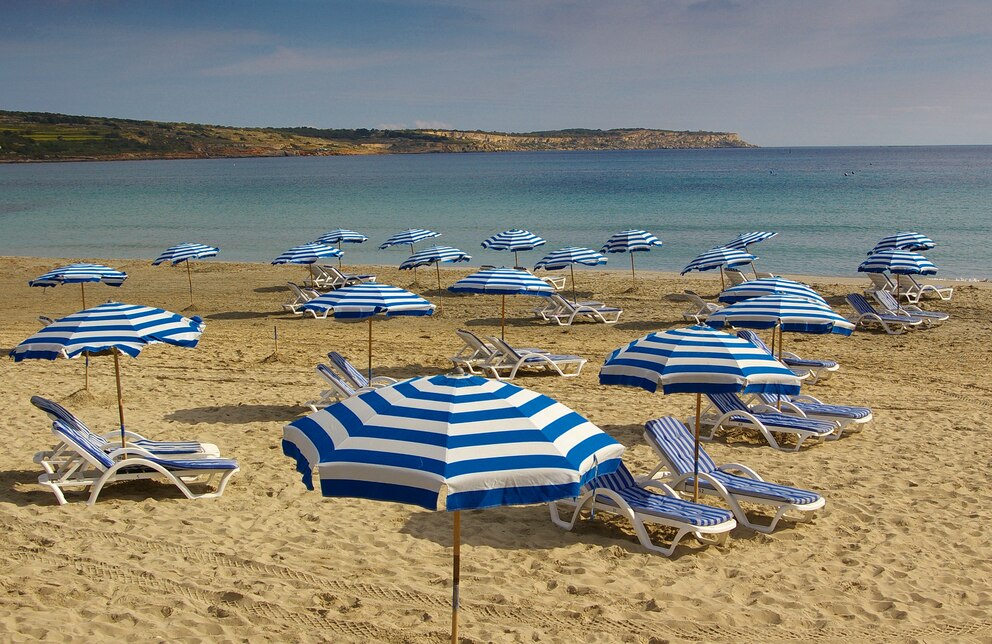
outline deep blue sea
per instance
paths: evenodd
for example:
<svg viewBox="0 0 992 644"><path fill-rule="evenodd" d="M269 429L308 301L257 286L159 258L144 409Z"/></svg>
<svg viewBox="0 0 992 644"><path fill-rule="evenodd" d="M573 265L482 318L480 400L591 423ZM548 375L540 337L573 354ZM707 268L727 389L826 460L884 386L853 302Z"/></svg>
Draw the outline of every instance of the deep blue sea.
<svg viewBox="0 0 992 644"><path fill-rule="evenodd" d="M23 164L0 164L0 255L125 258L153 258L166 247L187 240L219 245L223 261L268 261L286 249L337 227L352 228L370 237L368 244L345 244L345 263L399 264L409 249L379 251L376 246L393 233L412 226L444 233L436 242L461 248L473 255L473 264L512 264L512 255L481 249L481 240L507 228L525 228L548 239L548 246L520 255L521 263L532 264L546 252L570 244L598 249L612 233L627 228L645 228L665 241L662 248L636 255L638 267L677 271L698 253L752 230L778 231L778 237L752 247L765 271L818 275L852 275L878 237L907 229L933 237L938 246L927 253L945 278L992 278L992 146L956 147L793 148L411 155ZM626 270L628 256L611 254L609 266Z"/></svg>

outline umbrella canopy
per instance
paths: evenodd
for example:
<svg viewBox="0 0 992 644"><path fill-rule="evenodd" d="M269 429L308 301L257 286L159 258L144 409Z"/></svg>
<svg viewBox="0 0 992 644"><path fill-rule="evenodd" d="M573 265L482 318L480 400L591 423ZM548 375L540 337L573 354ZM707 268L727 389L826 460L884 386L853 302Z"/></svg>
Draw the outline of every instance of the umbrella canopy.
<svg viewBox="0 0 992 644"><path fill-rule="evenodd" d="M321 259L339 257L344 253L337 248L321 243L313 242L306 244L296 246L287 250L270 263L274 265L283 264L312 264Z"/></svg>
<svg viewBox="0 0 992 644"><path fill-rule="evenodd" d="M542 268L546 270L556 270L568 267L571 273L573 296L573 301L577 301L574 273L574 265L579 264L590 266L603 265L607 263L607 257L591 249L580 247L566 247L553 252L547 255L535 264L535 270Z"/></svg>
<svg viewBox="0 0 992 644"><path fill-rule="evenodd" d="M692 271L706 271L718 268L741 266L752 262L758 258L742 250L723 247L717 247L704 252L691 261L679 274L683 275Z"/></svg>
<svg viewBox="0 0 992 644"><path fill-rule="evenodd" d="M514 261L515 265L520 265L516 254L521 251L529 251L545 244L546 240L528 231L519 229L510 229L489 237L481 243L482 248L498 251L510 251L514 253Z"/></svg>
<svg viewBox="0 0 992 644"><path fill-rule="evenodd" d="M317 467L323 496L364 498L415 505L432 510L441 509L440 492L446 490L443 509L453 512L454 545L451 641L457 642L460 553L460 510L547 502L579 495L581 486L596 476L616 470L624 448L581 415L550 398L512 384L471 376L438 375L411 379L356 395L284 427L283 452L294 459L306 485L312 489L312 468Z"/></svg>
<svg viewBox="0 0 992 644"><path fill-rule="evenodd" d="M389 285L374 283L362 283L337 289L307 302L302 308L320 314L325 317L329 314L338 319L349 320L368 319L368 379L372 380L372 320L374 316L381 314L388 317L399 316L428 316L434 314L435 306L424 298L403 289Z"/></svg>
<svg viewBox="0 0 992 644"><path fill-rule="evenodd" d="M167 262L174 266L181 262L186 262L189 288L190 302L190 307L193 307L193 292L190 263L194 259L199 259L216 256L219 252L219 248L198 243L186 242L166 249L157 259L153 261L152 266L157 265Z"/></svg>
<svg viewBox="0 0 992 644"><path fill-rule="evenodd" d="M726 288L718 297L719 301L731 304L745 300L766 295L791 295L809 299L826 304L825 300L814 290L806 284L782 278L760 278Z"/></svg>
<svg viewBox="0 0 992 644"><path fill-rule="evenodd" d="M434 245L429 248L417 252L412 255L400 265L400 270L405 270L420 266L445 262L462 262L471 260L471 256L457 248L446 246L440 246Z"/></svg>
<svg viewBox="0 0 992 644"><path fill-rule="evenodd" d="M799 394L800 378L770 354L741 338L701 325L650 334L612 352L600 372L600 383L640 387L655 393L660 383L664 393L696 393L694 500L698 500L698 473L701 394L736 392L752 393Z"/></svg>
<svg viewBox="0 0 992 644"><path fill-rule="evenodd" d="M636 281L634 269L634 252L650 251L654 247L659 247L664 244L659 238L643 230L629 229L617 233L610 237L601 249L604 253L630 253L632 280Z"/></svg>
<svg viewBox="0 0 992 644"><path fill-rule="evenodd" d="M915 251L928 250L934 248L936 244L933 240L926 236L915 232L900 232L895 234L887 236L878 241L868 255L872 255L878 252L886 250L898 250Z"/></svg>
<svg viewBox="0 0 992 644"><path fill-rule="evenodd" d="M397 245L407 245L412 247L415 244L426 239L440 237L441 233L436 232L424 229L408 229L390 237L388 240L379 246L380 250Z"/></svg>
<svg viewBox="0 0 992 644"><path fill-rule="evenodd" d="M778 327L783 331L820 334L830 333L848 336L853 332L855 325L834 311L824 302L815 301L808 298L789 295L766 295L737 302L709 315L706 320L707 325L716 328L731 326L742 328L764 329Z"/></svg>
<svg viewBox="0 0 992 644"><path fill-rule="evenodd" d="M530 295L548 297L554 293L554 289L546 282L525 271L506 268L481 270L460 280L447 289L453 292L460 292L499 295L503 296L501 324L501 337L505 337L505 295Z"/></svg>
<svg viewBox="0 0 992 644"><path fill-rule="evenodd" d="M937 267L928 259L924 256L915 252L899 250L884 250L872 254L858 266L858 272L868 272L879 273L888 271L894 274L918 274L931 275L937 273Z"/></svg>
<svg viewBox="0 0 992 644"><path fill-rule="evenodd" d="M188 261L194 259L201 259L218 255L219 248L198 243L186 242L171 247L167 249L157 258L152 263L152 265L157 265L168 262L174 265L184 261Z"/></svg>
<svg viewBox="0 0 992 644"><path fill-rule="evenodd" d="M101 282L109 286L120 287L127 278L127 273L103 265L88 263L75 263L54 269L28 282L30 287L52 287L65 284L80 284L81 288L83 308L86 308L85 297L85 284Z"/></svg>
<svg viewBox="0 0 992 644"><path fill-rule="evenodd" d="M164 343L184 347L196 347L205 326L199 317L188 319L177 314L157 308L109 302L64 317L43 328L11 350L10 354L16 362L28 359L44 359L53 360L59 357L70 358L80 355L112 353L114 357L122 446L126 443L123 405L118 356L124 354L135 357L149 344Z"/></svg>
<svg viewBox="0 0 992 644"><path fill-rule="evenodd" d="M353 243L365 243L368 239L366 236L351 230L339 228L328 232L317 238L314 242L328 244Z"/></svg>
<svg viewBox="0 0 992 644"><path fill-rule="evenodd" d="M778 232L757 232L743 233L723 246L732 249L746 250L750 244L758 243L771 238L777 236Z"/></svg>

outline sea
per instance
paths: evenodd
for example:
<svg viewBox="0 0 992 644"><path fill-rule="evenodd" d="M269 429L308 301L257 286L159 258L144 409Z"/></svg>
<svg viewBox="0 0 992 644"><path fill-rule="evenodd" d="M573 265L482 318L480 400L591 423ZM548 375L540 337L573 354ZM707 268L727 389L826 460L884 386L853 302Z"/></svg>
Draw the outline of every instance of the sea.
<svg viewBox="0 0 992 644"><path fill-rule="evenodd" d="M291 246L311 241L328 230L347 227L369 237L367 244L344 244L344 264L398 264L409 255L409 247L377 250L389 236L406 228L424 228L443 233L436 243L458 247L474 256L471 264L513 265L513 255L480 248L482 240L505 229L524 228L548 240L545 246L519 255L519 264L533 264L547 252L567 245L599 249L611 234L627 228L646 229L664 241L663 247L635 255L638 268L678 272L697 254L749 231L775 231L776 237L751 247L761 270L789 274L852 276L878 238L904 230L931 236L937 246L926 254L939 267L939 278L992 279L992 146L950 146L946 147L821 147L683 150L533 152L0 164L0 255L72 258L153 258L172 244L191 240L221 247L221 260L268 262ZM610 255L607 268L629 269L628 255Z"/></svg>

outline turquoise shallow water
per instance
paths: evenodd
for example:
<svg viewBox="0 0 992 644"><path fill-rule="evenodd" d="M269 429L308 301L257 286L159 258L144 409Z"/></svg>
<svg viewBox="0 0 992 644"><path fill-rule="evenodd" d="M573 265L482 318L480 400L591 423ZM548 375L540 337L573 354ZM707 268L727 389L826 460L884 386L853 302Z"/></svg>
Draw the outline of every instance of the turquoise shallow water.
<svg viewBox="0 0 992 644"><path fill-rule="evenodd" d="M922 231L939 244L927 253L945 277L992 278L992 146L967 147L824 148L409 155L362 157L284 158L0 165L0 255L153 258L165 247L186 240L221 246L220 260L269 261L284 250L340 226L367 234L370 243L345 245L345 262L397 264L409 254L404 250L375 250L389 235L407 227L425 227L444 233L437 243L457 246L473 255L473 263L508 264L513 256L479 248L483 238L507 228L524 227L548 239L548 246L519 256L531 265L547 251L571 244L598 248L613 232L630 227L647 229L663 239L665 247L636 255L638 267L677 271L700 252L750 230L778 231L780 236L751 248L761 257L760 267L774 272L850 276L878 237L902 230ZM608 267L628 268L627 255L611 255Z"/></svg>

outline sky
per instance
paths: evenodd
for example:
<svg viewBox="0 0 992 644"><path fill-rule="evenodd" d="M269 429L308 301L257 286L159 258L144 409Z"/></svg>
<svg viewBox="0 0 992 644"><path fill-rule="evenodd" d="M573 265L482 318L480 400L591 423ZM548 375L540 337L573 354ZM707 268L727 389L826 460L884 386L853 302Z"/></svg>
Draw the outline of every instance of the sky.
<svg viewBox="0 0 992 644"><path fill-rule="evenodd" d="M519 132L579 127L598 129L629 127L737 132L748 142L763 146L992 144L992 3L988 0L441 0L429 1L239 0L0 0L0 109L246 126L282 126L408 128L434 127Z"/></svg>

